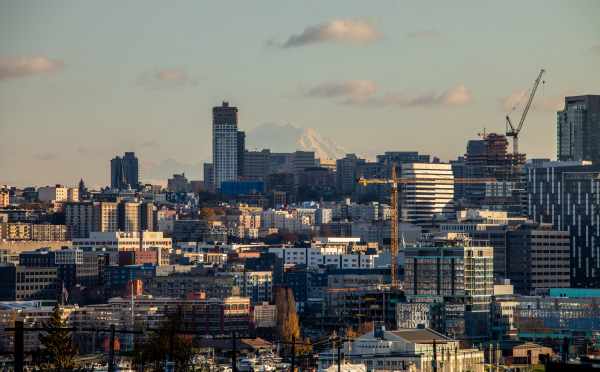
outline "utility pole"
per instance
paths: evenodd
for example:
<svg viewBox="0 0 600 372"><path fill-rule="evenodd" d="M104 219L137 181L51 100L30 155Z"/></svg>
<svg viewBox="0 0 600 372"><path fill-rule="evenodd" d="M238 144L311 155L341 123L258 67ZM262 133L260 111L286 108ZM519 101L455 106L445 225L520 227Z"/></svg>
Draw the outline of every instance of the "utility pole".
<svg viewBox="0 0 600 372"><path fill-rule="evenodd" d="M237 365L237 354L236 335L236 331L232 332L232 372L238 372Z"/></svg>
<svg viewBox="0 0 600 372"><path fill-rule="evenodd" d="M114 361L115 353L114 347L115 339L115 325L111 323L110 330L110 336L109 355L108 372L115 372L115 365Z"/></svg>
<svg viewBox="0 0 600 372"><path fill-rule="evenodd" d="M433 339L433 347L432 366L432 370L433 372L437 372L437 348L436 341L437 340Z"/></svg>
<svg viewBox="0 0 600 372"><path fill-rule="evenodd" d="M24 356L24 325L23 321L15 321L14 347L14 372L23 372Z"/></svg>
<svg viewBox="0 0 600 372"><path fill-rule="evenodd" d="M291 354L292 352L291 359L291 372L295 372L295 337L296 336L292 335L292 343Z"/></svg>
<svg viewBox="0 0 600 372"><path fill-rule="evenodd" d="M338 337L337 342L337 371L340 372L341 372L341 338Z"/></svg>

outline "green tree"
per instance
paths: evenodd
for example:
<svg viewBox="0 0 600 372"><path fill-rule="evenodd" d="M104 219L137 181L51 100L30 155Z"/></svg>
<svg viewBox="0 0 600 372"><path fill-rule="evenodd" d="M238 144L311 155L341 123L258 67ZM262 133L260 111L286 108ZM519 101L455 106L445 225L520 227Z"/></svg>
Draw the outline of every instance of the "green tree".
<svg viewBox="0 0 600 372"><path fill-rule="evenodd" d="M57 305L54 310L50 318L44 325L46 331L40 334L39 338L41 343L44 348L41 353L40 358L42 362L39 367L42 371L72 371L76 366L77 349L73 343L71 331L67 327L66 322L64 318L62 309Z"/></svg>

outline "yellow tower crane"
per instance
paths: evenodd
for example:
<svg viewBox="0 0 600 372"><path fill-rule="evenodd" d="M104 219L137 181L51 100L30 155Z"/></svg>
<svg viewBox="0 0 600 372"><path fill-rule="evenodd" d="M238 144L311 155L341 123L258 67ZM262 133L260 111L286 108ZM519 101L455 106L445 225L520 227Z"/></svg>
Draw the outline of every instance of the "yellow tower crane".
<svg viewBox="0 0 600 372"><path fill-rule="evenodd" d="M358 183L363 186L374 184L388 184L391 186L390 203L390 244L391 266L391 287L395 289L399 287L397 275L398 269L398 263L397 259L399 250L399 239L398 222L400 184L414 184L433 181L430 179L424 180L412 178L397 178L396 164L393 164L390 179L362 178L358 179ZM479 184L497 181L493 178L452 178L454 184Z"/></svg>

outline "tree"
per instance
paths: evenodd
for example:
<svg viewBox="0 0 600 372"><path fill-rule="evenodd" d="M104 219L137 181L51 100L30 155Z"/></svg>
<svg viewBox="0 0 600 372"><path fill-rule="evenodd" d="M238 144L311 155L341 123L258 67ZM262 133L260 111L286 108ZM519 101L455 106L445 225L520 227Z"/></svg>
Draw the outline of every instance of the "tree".
<svg viewBox="0 0 600 372"><path fill-rule="evenodd" d="M175 362L175 371L185 371L190 370L193 357L192 342L191 337L177 333L180 329L183 319L181 309L175 314L170 316L168 320L162 324L162 326L144 343L136 345L136 350L134 353L134 360L137 365L144 363L150 363L154 364L154 369L159 370L162 363L168 359Z"/></svg>
<svg viewBox="0 0 600 372"><path fill-rule="evenodd" d="M67 327L66 321L63 317L63 310L57 305L54 309L50 319L44 324L45 332L40 334L39 338L41 343L44 348L41 353L40 357L42 364L39 366L42 371L67 371L72 370L76 367L76 363L75 359L77 354L77 350L73 343L71 331Z"/></svg>
<svg viewBox="0 0 600 372"><path fill-rule="evenodd" d="M296 306L292 288L279 287L277 288L275 298L276 298L277 318L277 324L278 332L282 341L285 342L286 349L290 350L290 343L294 340L297 342L301 343L299 319L296 310Z"/></svg>

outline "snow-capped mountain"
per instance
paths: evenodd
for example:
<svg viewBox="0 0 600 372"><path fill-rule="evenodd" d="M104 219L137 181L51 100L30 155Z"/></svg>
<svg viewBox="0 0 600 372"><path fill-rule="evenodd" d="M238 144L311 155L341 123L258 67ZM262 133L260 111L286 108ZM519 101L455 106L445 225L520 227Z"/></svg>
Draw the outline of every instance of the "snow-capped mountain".
<svg viewBox="0 0 600 372"><path fill-rule="evenodd" d="M338 144L332 140L321 136L318 132L311 128L304 129L296 127L290 124L283 125L271 124L264 124L255 128L247 133L246 144L246 148L250 150L260 150L264 148L270 149L274 152L289 152L297 150L314 151L317 158L324 159L335 159L344 157L346 150Z"/></svg>

